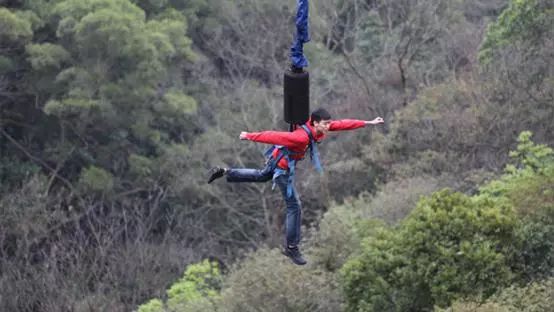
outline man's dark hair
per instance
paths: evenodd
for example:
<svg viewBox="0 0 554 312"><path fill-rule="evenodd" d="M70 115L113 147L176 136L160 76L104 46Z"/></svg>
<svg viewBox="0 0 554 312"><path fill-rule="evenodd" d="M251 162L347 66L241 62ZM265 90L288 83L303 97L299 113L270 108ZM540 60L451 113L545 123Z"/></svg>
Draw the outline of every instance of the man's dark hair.
<svg viewBox="0 0 554 312"><path fill-rule="evenodd" d="M311 114L311 122L312 126L314 121L320 122L322 120L330 120L331 118L331 117L330 113L326 110L322 108L318 108L320 109L314 110Z"/></svg>

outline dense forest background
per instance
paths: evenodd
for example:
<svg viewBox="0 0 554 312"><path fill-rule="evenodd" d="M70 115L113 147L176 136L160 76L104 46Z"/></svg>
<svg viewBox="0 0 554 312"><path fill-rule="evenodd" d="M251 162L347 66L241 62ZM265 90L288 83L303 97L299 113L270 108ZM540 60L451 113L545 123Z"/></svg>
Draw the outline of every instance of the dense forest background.
<svg viewBox="0 0 554 312"><path fill-rule="evenodd" d="M325 171L321 177L306 163L300 165L297 181L304 208L304 249L310 264L296 268L276 250L282 239L283 202L269 184L230 185L220 181L206 185L206 170L214 165L260 167L263 162L263 145L238 141L240 131L287 129L282 113L282 81L294 32L295 0L0 0L0 311L458 311L550 311L554 297L554 0L334 0L310 2L311 42L305 46L310 65L312 108L325 107L337 118L385 118L385 125L332 135L320 148Z"/></svg>

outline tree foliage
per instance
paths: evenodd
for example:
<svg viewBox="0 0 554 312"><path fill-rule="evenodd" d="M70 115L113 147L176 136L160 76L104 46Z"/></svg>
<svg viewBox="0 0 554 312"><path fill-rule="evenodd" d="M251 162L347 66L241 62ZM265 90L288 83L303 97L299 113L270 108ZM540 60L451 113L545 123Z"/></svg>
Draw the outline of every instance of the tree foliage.
<svg viewBox="0 0 554 312"><path fill-rule="evenodd" d="M511 273L501 250L510 245L515 224L515 217L509 209L494 206L490 201L474 202L466 196L448 191L441 191L419 202L417 207L403 223L398 231L389 231L368 239L363 245L361 255L347 263L344 268L346 292L350 309L366 311L385 311L424 310L436 305L444 306L459 296L481 294L488 296L511 281Z"/></svg>
<svg viewBox="0 0 554 312"><path fill-rule="evenodd" d="M213 302L220 297L219 292L222 285L222 278L218 264L205 259L203 262L189 265L181 279L173 284L167 291L167 302L165 303L158 299L153 299L139 307L138 312L190 311L206 311L213 309Z"/></svg>
<svg viewBox="0 0 554 312"><path fill-rule="evenodd" d="M534 282L523 287L512 286L501 291L484 302L466 300L457 301L449 309L436 309L436 311L452 312L456 311L463 312L469 311L478 312L510 312L514 311L529 312L544 312L551 309L551 303L554 298L552 277L550 279Z"/></svg>
<svg viewBox="0 0 554 312"><path fill-rule="evenodd" d="M466 297L487 298L514 282L523 283L552 276L554 247L552 243L552 201L550 189L553 163L552 150L548 147L530 142L530 132L522 132L517 150L511 154L516 161L526 165L517 168L512 165L508 166L506 175L481 188L481 193L472 197L446 190L441 191L421 200L411 214L395 228L386 229L365 239L360 253L345 264L342 270L348 307L351 311L397 311L430 309L434 306L448 307L452 301ZM522 219L518 218L518 214L527 215ZM525 193L525 199L517 195Z"/></svg>
<svg viewBox="0 0 554 312"><path fill-rule="evenodd" d="M486 63L491 62L495 51L503 47L520 43L527 43L533 50L541 45L540 41L547 36L552 33L552 24L554 21L554 6L551 1L539 0L513 0L507 9L502 12L497 21L491 24L488 28L481 48L479 57L482 62Z"/></svg>

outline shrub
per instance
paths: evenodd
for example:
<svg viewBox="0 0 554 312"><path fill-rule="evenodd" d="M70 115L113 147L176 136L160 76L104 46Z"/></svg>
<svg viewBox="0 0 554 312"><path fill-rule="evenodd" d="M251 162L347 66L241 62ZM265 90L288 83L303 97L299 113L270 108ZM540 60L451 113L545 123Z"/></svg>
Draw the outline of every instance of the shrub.
<svg viewBox="0 0 554 312"><path fill-rule="evenodd" d="M506 172L501 178L481 187L479 197L489 199L501 204L513 206L519 217L512 249L509 254L512 270L519 275L520 282L526 283L535 279L552 276L554 268L554 190L554 154L551 148L534 143L530 140L532 133L525 131L520 134L516 151L511 152L512 162L506 168Z"/></svg>
<svg viewBox="0 0 554 312"><path fill-rule="evenodd" d="M550 279L529 284L523 287L516 287L512 286L504 289L484 302L480 302L469 300L456 301L452 306L447 309L436 309L435 312L544 312L551 311L552 305L554 301L554 279Z"/></svg>
<svg viewBox="0 0 554 312"><path fill-rule="evenodd" d="M113 189L114 185L114 178L111 173L103 169L93 166L88 167L90 168L83 169L80 176L79 183L85 191L109 192Z"/></svg>
<svg viewBox="0 0 554 312"><path fill-rule="evenodd" d="M322 219L319 223L319 228L308 234L306 246L309 246L308 252L310 257L310 262L317 266L321 267L330 272L334 272L341 268L348 258L360 248L361 237L365 237L377 229L383 226L381 221L374 219L365 219L362 214L362 207L367 207L369 198L363 195L356 199L347 200L343 205L333 205L324 215Z"/></svg>
<svg viewBox="0 0 554 312"><path fill-rule="evenodd" d="M389 182L382 186L376 194L366 206L363 214L365 218L377 218L392 224L399 222L407 216L416 205L421 196L430 194L439 188L439 181L433 177L427 176L419 176L421 177L408 178L400 180L394 180Z"/></svg>
<svg viewBox="0 0 554 312"><path fill-rule="evenodd" d="M311 264L301 267L294 265L277 250L261 249L251 254L232 270L225 283L225 288L222 292L222 299L217 311L235 311L239 312L260 311L341 311L341 301L337 282L333 275Z"/></svg>
<svg viewBox="0 0 554 312"><path fill-rule="evenodd" d="M165 304L160 299L152 299L147 303L140 306L138 312L174 312L213 311L215 302L219 298L219 294L222 284L222 277L217 263L205 260L202 262L189 265L186 270L183 277L171 286L167 292L168 298Z"/></svg>
<svg viewBox="0 0 554 312"><path fill-rule="evenodd" d="M490 296L499 288L508 284L512 276L503 252L512 242L514 228L516 223L515 215L509 207L496 205L490 200L474 200L462 194L444 190L421 200L410 216L396 229L384 230L364 241L360 255L347 262L342 271L346 297L349 311L392 311L425 310L435 305L446 306L453 300L465 295L477 295Z"/></svg>

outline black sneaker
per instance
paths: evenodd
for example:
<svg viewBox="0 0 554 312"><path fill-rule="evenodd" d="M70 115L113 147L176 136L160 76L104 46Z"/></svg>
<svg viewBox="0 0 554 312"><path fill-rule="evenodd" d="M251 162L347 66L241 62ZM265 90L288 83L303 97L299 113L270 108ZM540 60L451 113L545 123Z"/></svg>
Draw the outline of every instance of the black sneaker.
<svg viewBox="0 0 554 312"><path fill-rule="evenodd" d="M303 257L298 247L293 247L291 248L284 246L282 252L285 256L289 257L292 261L293 262L298 265L305 265L307 262Z"/></svg>
<svg viewBox="0 0 554 312"><path fill-rule="evenodd" d="M210 169L210 176L208 180L208 184L209 184L214 181L214 180L222 177L225 173L225 169L220 167L212 167L214 168Z"/></svg>

